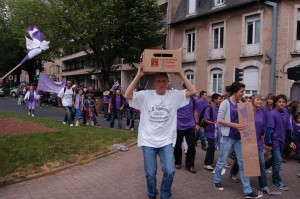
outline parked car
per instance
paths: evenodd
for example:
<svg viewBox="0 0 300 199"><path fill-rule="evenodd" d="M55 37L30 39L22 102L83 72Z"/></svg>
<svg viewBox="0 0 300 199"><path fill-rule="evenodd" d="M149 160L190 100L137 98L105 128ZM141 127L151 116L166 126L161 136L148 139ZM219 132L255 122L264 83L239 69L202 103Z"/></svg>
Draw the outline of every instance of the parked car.
<svg viewBox="0 0 300 199"><path fill-rule="evenodd" d="M1 86L0 91L0 96L4 96L4 90Z"/></svg>
<svg viewBox="0 0 300 199"><path fill-rule="evenodd" d="M18 95L18 87L12 87L12 89L11 87L9 92L10 96L15 97L19 96Z"/></svg>

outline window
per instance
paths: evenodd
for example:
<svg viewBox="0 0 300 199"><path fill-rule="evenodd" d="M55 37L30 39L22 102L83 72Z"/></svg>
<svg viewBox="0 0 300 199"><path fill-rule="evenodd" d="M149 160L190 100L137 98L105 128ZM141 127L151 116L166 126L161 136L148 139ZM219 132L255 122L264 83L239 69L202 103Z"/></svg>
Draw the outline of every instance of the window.
<svg viewBox="0 0 300 199"><path fill-rule="evenodd" d="M187 79L194 85L194 71L192 70L186 70L184 73Z"/></svg>
<svg viewBox="0 0 300 199"><path fill-rule="evenodd" d="M297 15L296 28L296 35L295 42L294 46L295 44L295 49L293 49L297 52L299 52L300 50L300 10L298 7L297 11Z"/></svg>
<svg viewBox="0 0 300 199"><path fill-rule="evenodd" d="M225 0L215 0L215 6L223 5L225 2Z"/></svg>
<svg viewBox="0 0 300 199"><path fill-rule="evenodd" d="M188 0L188 14L192 14L196 12L196 0Z"/></svg>
<svg viewBox="0 0 300 199"><path fill-rule="evenodd" d="M259 72L258 68L253 66L250 66L244 69L244 80L243 82L246 86L245 93L247 96L251 95L256 94L258 93L259 79Z"/></svg>
<svg viewBox="0 0 300 199"><path fill-rule="evenodd" d="M214 69L212 70L211 71L211 92L214 93L220 93L218 94L222 93L222 70L220 69Z"/></svg>
<svg viewBox="0 0 300 199"><path fill-rule="evenodd" d="M223 48L224 36L224 22L216 24L214 24L212 25L213 33L213 48L216 49Z"/></svg>
<svg viewBox="0 0 300 199"><path fill-rule="evenodd" d="M190 31L186 31L186 41L187 53L193 53L195 50L195 30L188 30Z"/></svg>
<svg viewBox="0 0 300 199"><path fill-rule="evenodd" d="M246 17L246 43L249 44L255 44L260 43L260 15L254 15L252 16Z"/></svg>

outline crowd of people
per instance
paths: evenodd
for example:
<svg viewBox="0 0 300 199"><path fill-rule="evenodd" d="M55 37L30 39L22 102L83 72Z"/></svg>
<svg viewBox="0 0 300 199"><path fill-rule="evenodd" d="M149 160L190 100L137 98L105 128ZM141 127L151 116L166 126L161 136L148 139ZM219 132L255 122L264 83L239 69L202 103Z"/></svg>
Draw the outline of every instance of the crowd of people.
<svg viewBox="0 0 300 199"><path fill-rule="evenodd" d="M170 85L168 75L164 73L156 73L153 81L156 90L136 89L139 80L144 76L142 63L136 75L123 96L121 92L121 88L117 87L113 92L106 90L103 94L103 102L104 120L108 122L113 129L116 118L118 122L117 128L122 129L122 118L126 112L126 129L134 131L135 116L140 113L140 121L138 129L138 145L143 149L144 167L147 186L147 196L152 199L159 194L163 199L172 197L171 190L175 169L182 169L182 160L184 156L186 170L194 174L197 172L194 165L196 154L196 145L199 140L202 150L206 151L204 162L204 169L214 173L213 182L215 187L219 190L224 190L222 183L222 176L225 167L229 167L226 159L231 158L235 161L231 166L230 177L236 183L242 182L245 198L261 198L263 194L272 195L267 181L266 170L272 167L272 185L284 191L289 190L280 174L281 163L289 159L291 151L295 151L297 160L300 164L300 108L299 101L294 101L289 104L286 96L282 94L277 95L269 94L265 97L266 102L263 106L263 96L256 94L244 97L246 85L237 81L226 87L226 95L221 95L217 93L212 94L209 102L207 91L202 91L196 96L196 89L182 73L175 73L183 81L182 90L173 89ZM86 92L81 88L77 88L71 81L67 81L66 87L62 88L58 94L58 106L64 108L65 112L64 124L79 126L83 124L88 125L98 125L97 118L96 103L93 88L89 87ZM244 164L242 152L241 131L245 129L245 124L239 123L237 103L251 103L253 108L260 170L260 176L258 176L259 192L254 192L251 186L249 177L244 175ZM28 115L34 116L35 106L41 96L31 85L27 91L20 87L18 104L25 100L28 107ZM156 175L157 171L157 156L159 156L162 165L163 177L159 193L157 189ZM184 146L185 157L183 153L182 146ZM240 178L236 177L239 172Z"/></svg>

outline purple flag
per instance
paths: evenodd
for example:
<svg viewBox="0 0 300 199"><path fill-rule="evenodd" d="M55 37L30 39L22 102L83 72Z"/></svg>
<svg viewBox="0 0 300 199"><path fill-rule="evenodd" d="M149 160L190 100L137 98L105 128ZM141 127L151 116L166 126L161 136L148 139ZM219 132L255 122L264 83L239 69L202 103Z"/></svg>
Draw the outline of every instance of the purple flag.
<svg viewBox="0 0 300 199"><path fill-rule="evenodd" d="M26 46L28 53L23 59L20 64L22 64L28 60L36 56L49 48L49 44L50 42L44 40L44 36L42 32L41 33L37 26L29 26L26 31L30 36L33 39L31 40L26 37Z"/></svg>
<svg viewBox="0 0 300 199"><path fill-rule="evenodd" d="M49 76L49 75L42 73L40 73L39 76L38 86L37 90L41 90L45 92L59 93L60 90L65 87L66 83L66 78L64 78L62 82L56 82L52 80Z"/></svg>

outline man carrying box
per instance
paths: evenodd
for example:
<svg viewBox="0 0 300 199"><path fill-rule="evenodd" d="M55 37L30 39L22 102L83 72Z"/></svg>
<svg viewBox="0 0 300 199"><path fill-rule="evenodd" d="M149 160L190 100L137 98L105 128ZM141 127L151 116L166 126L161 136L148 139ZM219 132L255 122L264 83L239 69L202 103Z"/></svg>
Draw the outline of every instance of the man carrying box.
<svg viewBox="0 0 300 199"><path fill-rule="evenodd" d="M141 117L138 132L138 146L142 147L144 159L144 167L146 175L147 187L147 195L151 198L155 198L158 193L156 186L157 182L156 178L157 168L157 154L160 158L161 164L162 165L163 177L160 190L160 197L163 199L169 199L171 196L171 188L175 171L174 158L174 147L176 143L177 109L181 108L189 103L189 97L196 93L196 89L181 72L175 73L183 82L187 88L186 90L167 90L169 81L167 73L156 73L155 75L154 82L155 90L146 90L137 92L133 92L138 82L144 74L143 69L143 64L141 63L136 76L127 89L124 97L129 100L129 106L141 110Z"/></svg>

